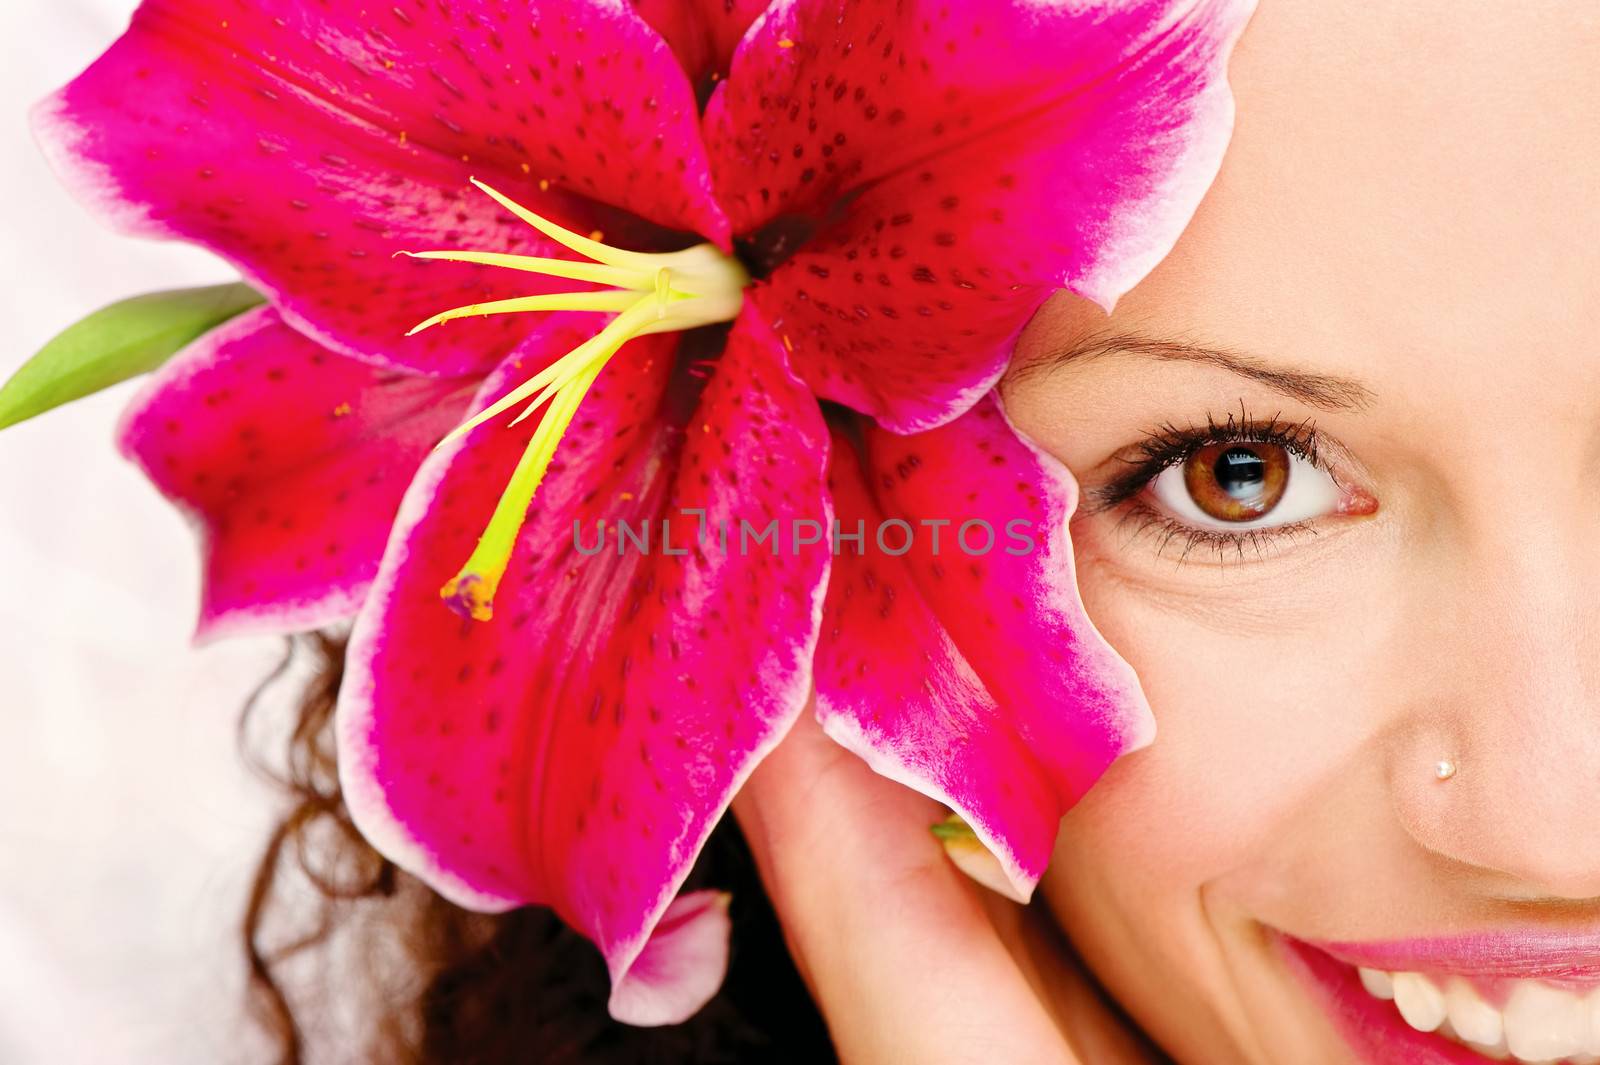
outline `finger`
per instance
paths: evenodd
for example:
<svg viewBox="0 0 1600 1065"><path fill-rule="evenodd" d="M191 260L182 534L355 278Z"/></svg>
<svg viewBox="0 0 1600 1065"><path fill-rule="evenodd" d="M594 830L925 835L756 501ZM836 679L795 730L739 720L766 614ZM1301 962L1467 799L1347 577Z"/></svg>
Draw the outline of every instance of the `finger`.
<svg viewBox="0 0 1600 1065"><path fill-rule="evenodd" d="M979 898L996 930L1029 983L1064 1032L1079 1061L1096 1065L1160 1065L1171 1060L1134 1026L1087 969L1045 906L1022 907L992 892L979 892Z"/></svg>
<svg viewBox="0 0 1600 1065"><path fill-rule="evenodd" d="M796 959L823 1011L843 1061L868 1063L1070 1065L1078 1060L990 922L976 887L950 864L927 828L943 813L937 803L874 774L864 762L827 739L808 712L787 739L763 762L734 804Z"/></svg>

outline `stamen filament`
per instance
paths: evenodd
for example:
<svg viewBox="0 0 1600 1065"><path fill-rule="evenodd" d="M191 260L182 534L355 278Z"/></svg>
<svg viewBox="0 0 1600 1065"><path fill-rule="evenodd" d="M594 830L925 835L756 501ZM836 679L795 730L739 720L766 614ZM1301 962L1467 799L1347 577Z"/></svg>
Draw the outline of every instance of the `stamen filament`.
<svg viewBox="0 0 1600 1065"><path fill-rule="evenodd" d="M480 317L512 313L564 310L583 311L623 311L637 301L637 295L629 291L600 291L596 292L572 292L527 296L462 306L438 313L409 330L406 335L410 336L447 321L470 317Z"/></svg>
<svg viewBox="0 0 1600 1065"><path fill-rule="evenodd" d="M732 280L737 291L749 282L748 276L738 261L725 255L712 244L700 244L676 252L656 253L628 252L578 234L531 211L475 178L470 178L474 185L520 219L564 246L599 263L623 269L643 271L651 276L661 267L671 268L679 282L675 287L691 295L704 295L724 291Z"/></svg>
<svg viewBox="0 0 1600 1065"><path fill-rule="evenodd" d="M515 427L531 415L545 402L562 387L561 383L556 382L549 385L537 396L517 415L507 424L507 428Z"/></svg>
<svg viewBox="0 0 1600 1065"><path fill-rule="evenodd" d="M441 596L474 620L487 621L493 616L492 601L505 572L529 507L560 441L604 363L592 365L569 388L560 392L534 433L471 556L459 572L441 590Z"/></svg>
<svg viewBox="0 0 1600 1065"><path fill-rule="evenodd" d="M569 386L592 365L604 366L626 342L640 334L636 322L652 309L647 298L638 301L630 311L618 316L608 328L616 327L616 331L608 336L606 331L594 338L593 346L580 361L563 358L552 366L558 373L529 405L508 424L508 428L516 425L528 417L552 395Z"/></svg>
<svg viewBox="0 0 1600 1065"><path fill-rule="evenodd" d="M654 284L652 274L645 271L625 269L608 265L542 257L485 252L439 250L418 252L403 251L396 254L416 259L457 262L490 266L606 285L611 287L644 291Z"/></svg>
<svg viewBox="0 0 1600 1065"><path fill-rule="evenodd" d="M657 257L644 253L630 252L612 247L571 231L527 209L476 178L470 178L472 183L517 217L555 241L588 258L607 265L653 272L659 264Z"/></svg>
<svg viewBox="0 0 1600 1065"><path fill-rule="evenodd" d="M657 319L665 319L667 315L667 308L671 291L671 270L664 267L657 271L654 281L654 286L657 302Z"/></svg>
<svg viewBox="0 0 1600 1065"><path fill-rule="evenodd" d="M438 447L442 447L554 383L559 387L569 381L594 359L608 356L639 331L638 326L649 317L646 312L653 309L640 306L641 301L635 293L632 306L616 317L598 334L555 361L495 402L454 429L442 439Z"/></svg>
<svg viewBox="0 0 1600 1065"><path fill-rule="evenodd" d="M451 431L437 446L443 447L520 403L528 404L508 425L514 426L543 408L538 424L468 561L441 590L442 597L455 609L478 621L491 618L493 598L508 566L523 524L556 450L589 389L603 369L630 339L648 334L686 330L733 319L739 314L749 277L739 262L708 243L669 253L629 252L582 236L532 212L474 178L473 184L510 212L556 242L593 261L585 262L493 252L442 250L397 253L420 259L476 264L603 285L603 290L534 295L467 305L438 313L412 329L408 336L453 319L530 311L618 312L595 336L581 343Z"/></svg>

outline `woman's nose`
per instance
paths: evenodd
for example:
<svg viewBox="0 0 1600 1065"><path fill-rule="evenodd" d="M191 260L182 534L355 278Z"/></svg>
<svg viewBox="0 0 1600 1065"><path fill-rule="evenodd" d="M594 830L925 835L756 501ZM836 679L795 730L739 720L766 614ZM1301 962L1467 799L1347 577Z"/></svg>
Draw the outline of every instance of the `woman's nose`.
<svg viewBox="0 0 1600 1065"><path fill-rule="evenodd" d="M1600 544L1578 542L1583 538L1525 528L1519 541L1469 553L1473 574L1434 585L1443 594L1415 629L1418 676L1411 718L1394 750L1389 773L1401 819L1412 836L1428 850L1481 871L1497 882L1496 892L1516 897L1562 899L1600 898L1600 582Z"/></svg>

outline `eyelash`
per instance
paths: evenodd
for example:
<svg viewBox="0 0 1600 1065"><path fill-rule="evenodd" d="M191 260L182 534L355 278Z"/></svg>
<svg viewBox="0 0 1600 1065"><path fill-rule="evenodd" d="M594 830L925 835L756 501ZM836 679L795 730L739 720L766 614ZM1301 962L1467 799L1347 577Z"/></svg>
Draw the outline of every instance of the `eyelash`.
<svg viewBox="0 0 1600 1065"><path fill-rule="evenodd" d="M1130 541L1148 532L1160 536L1155 552L1161 556L1176 540L1183 546L1177 560L1184 563L1198 548L1215 553L1218 561L1243 560L1248 549L1261 558L1268 549L1300 536L1317 534L1311 520L1236 532L1194 528L1154 508L1139 498L1157 476L1169 468L1182 464L1199 449L1216 444L1248 443L1277 445L1334 476L1318 454L1320 438L1313 421L1285 422L1277 415L1259 422L1242 409L1220 422L1208 413L1205 425L1182 427L1166 422L1150 433L1125 460L1133 468L1110 483L1088 491L1085 514L1100 514L1126 505L1127 511L1117 529L1133 524Z"/></svg>

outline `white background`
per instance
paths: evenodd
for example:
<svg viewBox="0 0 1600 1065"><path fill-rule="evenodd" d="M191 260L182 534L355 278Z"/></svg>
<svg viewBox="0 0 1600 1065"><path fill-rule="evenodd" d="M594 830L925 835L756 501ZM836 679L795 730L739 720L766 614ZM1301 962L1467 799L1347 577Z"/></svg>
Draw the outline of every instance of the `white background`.
<svg viewBox="0 0 1600 1065"><path fill-rule="evenodd" d="M188 645L197 591L197 564L188 528L112 447L112 426L133 385L124 386L0 434L0 1065L209 1065L266 1060L241 1017L243 970L235 939L246 882L274 812L271 795L235 754L233 726L246 695L279 656L275 639L232 641L196 651ZM29 105L71 78L122 31L135 0L0 0L0 102L0 377L9 373L57 330L105 303L136 292L229 279L227 267L197 250L119 238L58 189L32 142L25 117Z"/></svg>

